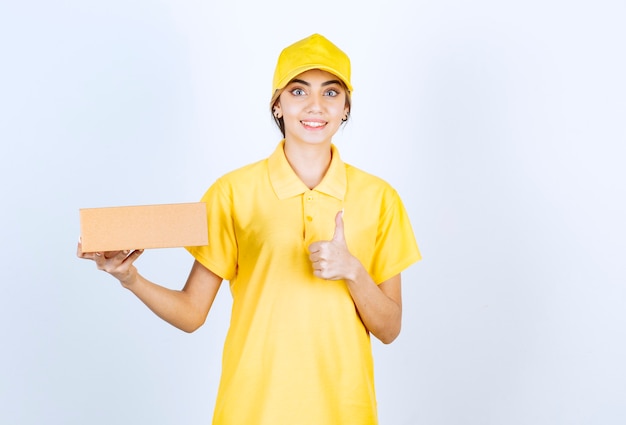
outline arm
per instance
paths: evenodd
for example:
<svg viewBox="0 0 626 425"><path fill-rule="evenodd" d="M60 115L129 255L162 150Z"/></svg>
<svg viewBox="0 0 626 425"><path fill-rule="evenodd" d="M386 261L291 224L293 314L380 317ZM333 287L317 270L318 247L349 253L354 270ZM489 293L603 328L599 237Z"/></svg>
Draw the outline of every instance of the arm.
<svg viewBox="0 0 626 425"><path fill-rule="evenodd" d="M94 260L99 269L107 272L119 280L121 284L135 294L148 308L165 321L186 332L193 332L204 323L221 283L222 279L196 261L193 265L185 286L182 290L172 290L149 281L139 274L133 263L142 254L143 250L96 253L84 253L79 242L77 253L79 258Z"/></svg>
<svg viewBox="0 0 626 425"><path fill-rule="evenodd" d="M310 256L315 276L329 280L344 280L347 286L363 322L369 331L381 341L386 344L393 342L400 332L402 308L401 297L401 278L399 274L378 285L373 280L359 260L349 252L344 236L342 214L338 213L336 217L336 230L332 240L316 242L309 246Z"/></svg>
<svg viewBox="0 0 626 425"><path fill-rule="evenodd" d="M401 295L401 278L400 273L377 286L362 266L364 277L353 280L346 279L350 293L356 305L362 320L371 333L379 339L382 343L388 344L394 341L400 333L401 327L402 310Z"/></svg>

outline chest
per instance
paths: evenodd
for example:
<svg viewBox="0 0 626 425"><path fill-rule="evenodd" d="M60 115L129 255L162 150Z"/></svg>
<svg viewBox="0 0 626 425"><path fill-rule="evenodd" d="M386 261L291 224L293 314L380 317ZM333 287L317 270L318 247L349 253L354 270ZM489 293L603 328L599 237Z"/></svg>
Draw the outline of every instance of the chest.
<svg viewBox="0 0 626 425"><path fill-rule="evenodd" d="M253 195L246 208L236 208L235 225L236 237L240 252L260 252L289 253L307 251L310 244L317 241L332 239L335 229L335 217L339 211L344 210L344 225L346 238L350 251L365 264L370 262L375 247L379 216L378 210L367 197L352 198L348 196L343 200L312 190L302 194L282 200L272 196Z"/></svg>

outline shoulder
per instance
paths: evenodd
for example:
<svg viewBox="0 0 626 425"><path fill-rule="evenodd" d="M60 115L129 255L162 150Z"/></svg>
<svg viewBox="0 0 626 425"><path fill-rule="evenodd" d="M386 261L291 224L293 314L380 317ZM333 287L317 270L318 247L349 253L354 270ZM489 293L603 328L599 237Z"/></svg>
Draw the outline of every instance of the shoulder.
<svg viewBox="0 0 626 425"><path fill-rule="evenodd" d="M218 179L219 182L237 182L244 181L250 177L257 176L263 173L267 173L267 159L263 159L252 163L251 163L226 173L219 178Z"/></svg>
<svg viewBox="0 0 626 425"><path fill-rule="evenodd" d="M350 164L345 163L347 181L349 189L367 189L368 192L395 193L395 189L388 182L382 178L365 171Z"/></svg>
<svg viewBox="0 0 626 425"><path fill-rule="evenodd" d="M378 211L380 215L385 215L397 210L401 210L404 208L402 199L396 189L386 180L380 177L348 164L346 164L347 187L346 196L349 199L367 205L367 208Z"/></svg>
<svg viewBox="0 0 626 425"><path fill-rule="evenodd" d="M267 159L263 159L256 162L251 163L223 174L214 181L207 190L203 198L205 200L216 197L232 198L236 192L253 187L258 182L263 180L262 176L267 174Z"/></svg>
<svg viewBox="0 0 626 425"><path fill-rule="evenodd" d="M241 167L228 172L218 178L213 185L225 190L231 191L235 188L241 188L254 186L257 183L262 180L264 176L267 176L267 159L263 159L258 161Z"/></svg>

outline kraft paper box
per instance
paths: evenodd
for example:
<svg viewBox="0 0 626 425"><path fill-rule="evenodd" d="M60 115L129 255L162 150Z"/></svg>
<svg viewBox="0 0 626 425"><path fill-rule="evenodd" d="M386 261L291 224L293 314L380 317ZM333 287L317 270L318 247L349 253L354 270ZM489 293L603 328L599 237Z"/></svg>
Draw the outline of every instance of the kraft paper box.
<svg viewBox="0 0 626 425"><path fill-rule="evenodd" d="M208 245L208 237L206 203L199 202L194 203L170 204L80 209L80 229L83 252L98 252L137 249L161 248Z"/></svg>

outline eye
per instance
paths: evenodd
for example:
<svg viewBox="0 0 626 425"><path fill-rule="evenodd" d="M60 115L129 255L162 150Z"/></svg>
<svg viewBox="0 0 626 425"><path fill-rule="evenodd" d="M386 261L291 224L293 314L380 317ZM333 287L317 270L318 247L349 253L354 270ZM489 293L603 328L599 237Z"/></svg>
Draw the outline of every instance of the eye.
<svg viewBox="0 0 626 425"><path fill-rule="evenodd" d="M335 97L339 95L339 92L337 90L333 89L328 89L330 90L326 91L326 95L331 97Z"/></svg>
<svg viewBox="0 0 626 425"><path fill-rule="evenodd" d="M291 91L291 93L292 95L297 96L301 96L305 95L305 91L300 88L296 88Z"/></svg>

